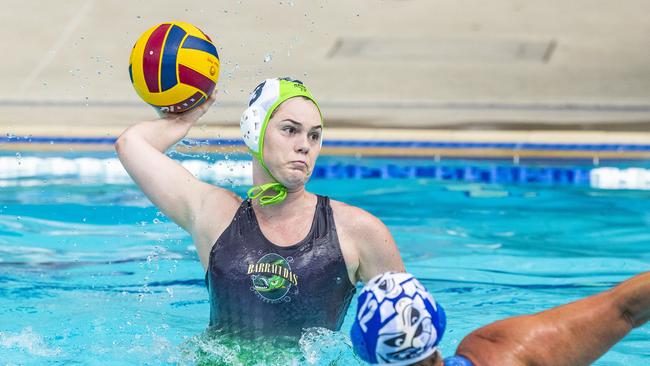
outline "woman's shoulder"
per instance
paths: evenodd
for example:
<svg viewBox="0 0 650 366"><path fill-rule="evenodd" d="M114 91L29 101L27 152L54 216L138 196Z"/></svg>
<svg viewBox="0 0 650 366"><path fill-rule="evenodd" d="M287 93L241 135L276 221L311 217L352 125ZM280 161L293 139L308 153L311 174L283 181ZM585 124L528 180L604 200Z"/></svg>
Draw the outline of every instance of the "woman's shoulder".
<svg viewBox="0 0 650 366"><path fill-rule="evenodd" d="M362 229L361 231L382 229L386 227L378 218L369 212L361 208L336 200L330 199L330 203L337 226L350 227L354 227L356 232Z"/></svg>
<svg viewBox="0 0 650 366"><path fill-rule="evenodd" d="M362 215L371 215L368 212L358 207L339 201L329 198L330 205L333 211L336 216L344 216L349 217L347 216Z"/></svg>
<svg viewBox="0 0 650 366"><path fill-rule="evenodd" d="M203 208L212 205L212 206L216 205L223 208L230 207L236 207L241 204L242 200L235 192L209 183L204 183L202 188L196 191L200 198Z"/></svg>
<svg viewBox="0 0 650 366"><path fill-rule="evenodd" d="M195 215L195 219L199 224L204 221L202 226L208 225L211 229L215 224L219 227L225 228L232 220L237 210L242 203L242 199L235 193L229 190L215 186L211 186L203 193L201 201L201 206L199 210Z"/></svg>
<svg viewBox="0 0 650 366"><path fill-rule="evenodd" d="M334 200L331 205L341 246L346 249L347 257L346 261L351 264L358 279L366 281L375 275L390 270L403 270L403 265L390 231L381 220L366 210Z"/></svg>

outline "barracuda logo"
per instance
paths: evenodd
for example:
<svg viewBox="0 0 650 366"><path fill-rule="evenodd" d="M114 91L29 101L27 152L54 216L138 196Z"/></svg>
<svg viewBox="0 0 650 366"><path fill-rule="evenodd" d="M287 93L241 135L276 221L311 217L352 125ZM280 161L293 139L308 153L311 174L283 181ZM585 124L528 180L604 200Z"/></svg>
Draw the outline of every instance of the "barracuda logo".
<svg viewBox="0 0 650 366"><path fill-rule="evenodd" d="M286 296L291 288L291 286L297 286L298 282L298 277L292 272L288 261L283 257L274 253L265 254L256 264L248 264L247 274L249 275L252 281L252 288L263 300L274 303L282 301L290 301L290 298Z"/></svg>

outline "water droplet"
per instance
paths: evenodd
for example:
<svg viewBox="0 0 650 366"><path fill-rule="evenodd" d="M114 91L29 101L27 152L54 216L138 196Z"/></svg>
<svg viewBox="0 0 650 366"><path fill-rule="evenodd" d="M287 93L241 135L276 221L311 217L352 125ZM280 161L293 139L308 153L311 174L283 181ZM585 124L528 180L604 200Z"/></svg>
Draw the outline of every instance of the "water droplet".
<svg viewBox="0 0 650 366"><path fill-rule="evenodd" d="M272 55L271 53L267 53L264 58L264 62L267 63L272 61Z"/></svg>

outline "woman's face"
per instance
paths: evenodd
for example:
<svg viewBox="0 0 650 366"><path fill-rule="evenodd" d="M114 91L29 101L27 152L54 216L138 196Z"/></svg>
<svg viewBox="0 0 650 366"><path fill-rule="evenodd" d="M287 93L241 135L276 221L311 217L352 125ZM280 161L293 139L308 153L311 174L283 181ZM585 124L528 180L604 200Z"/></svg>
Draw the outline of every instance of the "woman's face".
<svg viewBox="0 0 650 366"><path fill-rule="evenodd" d="M320 151L320 143L322 130L321 117L318 109L312 101L302 97L294 97L283 102L275 111L266 128L263 152L265 164L279 182L291 190L300 187L308 181Z"/></svg>

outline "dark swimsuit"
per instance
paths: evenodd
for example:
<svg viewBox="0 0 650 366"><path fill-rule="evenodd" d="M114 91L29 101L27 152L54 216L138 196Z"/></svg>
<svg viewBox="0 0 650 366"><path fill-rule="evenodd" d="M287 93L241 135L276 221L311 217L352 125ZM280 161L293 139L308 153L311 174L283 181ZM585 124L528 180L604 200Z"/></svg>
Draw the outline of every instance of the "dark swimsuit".
<svg viewBox="0 0 650 366"><path fill-rule="evenodd" d="M323 196L317 196L318 200L310 231L302 241L290 246L278 246L269 241L261 231L249 199L241 203L231 223L216 241L210 253L206 281L210 299L210 327L249 337L268 335L281 335L298 336L305 327L321 327L336 330L340 328L351 300L356 290L350 282L340 247L329 199Z"/></svg>

